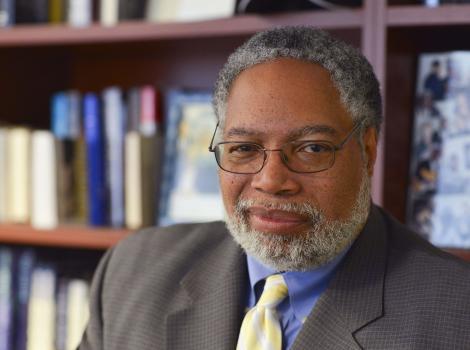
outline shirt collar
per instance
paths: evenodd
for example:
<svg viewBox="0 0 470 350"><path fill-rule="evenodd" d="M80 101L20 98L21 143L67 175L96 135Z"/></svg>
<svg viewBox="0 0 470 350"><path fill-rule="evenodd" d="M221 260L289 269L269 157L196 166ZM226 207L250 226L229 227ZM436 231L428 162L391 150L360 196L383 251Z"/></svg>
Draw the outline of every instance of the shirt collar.
<svg viewBox="0 0 470 350"><path fill-rule="evenodd" d="M282 274L287 285L289 293L289 301L295 316L301 323L307 317L319 296L326 288L329 281L334 274L337 267L343 259L349 250L350 245L332 260L325 264L313 269L306 271L293 271L283 272ZM271 275L279 272L263 264L249 255L247 255L247 261L250 285L250 292L251 298L255 297L257 299L255 287L257 283L265 279ZM250 306L253 306L257 300L250 300Z"/></svg>

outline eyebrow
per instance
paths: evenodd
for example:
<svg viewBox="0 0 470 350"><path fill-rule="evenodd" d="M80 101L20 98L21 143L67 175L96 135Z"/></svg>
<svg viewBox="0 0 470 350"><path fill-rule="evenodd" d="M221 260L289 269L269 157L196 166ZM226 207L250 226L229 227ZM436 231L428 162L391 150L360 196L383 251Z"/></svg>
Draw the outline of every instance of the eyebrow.
<svg viewBox="0 0 470 350"><path fill-rule="evenodd" d="M330 126L326 125L309 125L292 130L287 135L288 139L293 140L310 135L319 134L325 134L330 136L334 136L338 133L337 130ZM225 137L229 138L236 136L249 136L253 137L257 136L260 137L266 135L266 132L261 131L253 129L246 128L240 127L232 128L225 133Z"/></svg>

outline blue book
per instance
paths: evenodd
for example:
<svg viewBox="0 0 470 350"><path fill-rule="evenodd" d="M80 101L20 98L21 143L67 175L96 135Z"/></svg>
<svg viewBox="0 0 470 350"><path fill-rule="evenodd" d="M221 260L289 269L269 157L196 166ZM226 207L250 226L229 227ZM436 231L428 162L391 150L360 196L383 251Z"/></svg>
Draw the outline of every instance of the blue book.
<svg viewBox="0 0 470 350"><path fill-rule="evenodd" d="M108 208L105 165L105 155L103 125L100 110L100 102L96 94L88 93L84 97L84 122L83 120L87 159L88 200L89 225L103 226L108 224Z"/></svg>
<svg viewBox="0 0 470 350"><path fill-rule="evenodd" d="M110 207L110 224L114 227L122 227L125 221L124 206L124 151L125 115L123 105L122 93L120 89L116 87L111 87L103 90L105 132L107 173L107 182L109 190Z"/></svg>
<svg viewBox="0 0 470 350"><path fill-rule="evenodd" d="M11 350L13 326L13 306L12 280L13 258L13 253L11 249L3 247L4 248L0 248L0 350Z"/></svg>
<svg viewBox="0 0 470 350"><path fill-rule="evenodd" d="M32 272L34 268L36 257L33 249L25 249L18 252L15 259L14 288L16 298L15 303L14 332L14 338L15 350L27 350L27 334L28 316L29 296L30 298L31 280Z"/></svg>

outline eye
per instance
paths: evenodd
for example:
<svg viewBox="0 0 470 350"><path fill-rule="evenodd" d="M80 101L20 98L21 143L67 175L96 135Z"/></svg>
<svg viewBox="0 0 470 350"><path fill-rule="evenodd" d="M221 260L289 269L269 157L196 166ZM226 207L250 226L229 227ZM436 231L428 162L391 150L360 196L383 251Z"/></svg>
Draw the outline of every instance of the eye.
<svg viewBox="0 0 470 350"><path fill-rule="evenodd" d="M326 143L316 142L309 142L301 145L297 148L297 152L314 153L321 153L330 152L334 149L333 148L332 146Z"/></svg>
<svg viewBox="0 0 470 350"><path fill-rule="evenodd" d="M244 158L248 157L255 156L259 153L260 149L258 145L249 143L238 143L236 144L227 144L228 148L228 154L233 157L244 157Z"/></svg>

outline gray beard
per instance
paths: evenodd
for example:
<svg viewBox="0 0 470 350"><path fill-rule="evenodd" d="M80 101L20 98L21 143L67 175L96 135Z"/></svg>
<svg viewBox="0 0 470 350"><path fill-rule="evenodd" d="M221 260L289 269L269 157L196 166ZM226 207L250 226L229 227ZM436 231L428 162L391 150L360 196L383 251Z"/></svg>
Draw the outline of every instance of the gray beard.
<svg viewBox="0 0 470 350"><path fill-rule="evenodd" d="M233 238L244 250L248 254L267 266L279 271L306 271L322 265L332 260L347 247L352 244L361 231L367 219L370 208L370 180L365 170L364 175L354 204L349 217L344 220L328 220L322 211L308 203L274 203L239 199L236 204L233 217L226 216L226 225ZM248 209L253 205L262 206L268 209L281 210L307 216L311 219L311 226L308 232L277 235L279 234L265 233L251 229L248 222Z"/></svg>

